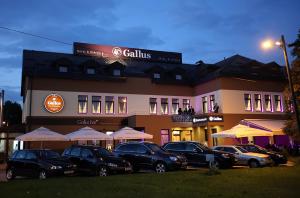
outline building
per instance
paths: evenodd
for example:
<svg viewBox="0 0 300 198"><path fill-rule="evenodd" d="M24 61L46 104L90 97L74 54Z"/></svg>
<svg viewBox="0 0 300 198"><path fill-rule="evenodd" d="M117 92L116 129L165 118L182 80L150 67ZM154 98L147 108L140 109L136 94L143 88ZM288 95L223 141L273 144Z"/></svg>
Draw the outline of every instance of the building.
<svg viewBox="0 0 300 198"><path fill-rule="evenodd" d="M70 54L27 50L23 50L23 64L21 93L23 97L23 119L27 132L42 126L64 134L71 132L87 125L101 132L117 130L126 125L154 135L153 141L159 144L163 144L168 141L191 140L206 143L210 146L230 142L229 140L213 139L209 135L231 128L244 119L265 119L280 120L284 119L283 90L286 82L282 68L274 62L266 64L238 55L223 60L215 64L206 64L200 61L195 64L183 64L180 53L95 45L79 43L74 43L74 52ZM50 143L52 147L60 148L65 147L67 143Z"/></svg>

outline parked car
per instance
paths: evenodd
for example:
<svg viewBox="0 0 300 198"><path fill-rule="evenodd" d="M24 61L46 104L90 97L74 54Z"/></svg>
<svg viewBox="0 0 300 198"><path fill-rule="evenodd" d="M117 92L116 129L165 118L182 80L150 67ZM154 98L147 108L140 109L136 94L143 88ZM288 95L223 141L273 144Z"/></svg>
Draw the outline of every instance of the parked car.
<svg viewBox="0 0 300 198"><path fill-rule="evenodd" d="M221 151L229 153L234 154L237 159L236 165L239 165L248 166L251 168L255 168L272 164L272 160L270 156L265 154L255 153L249 152L241 147L240 146L232 145L226 145L222 146L217 146L213 147L213 150Z"/></svg>
<svg viewBox="0 0 300 198"><path fill-rule="evenodd" d="M77 172L91 174L101 176L106 176L112 173L119 172L131 172L132 168L129 162L121 158L116 156L112 153L106 149L98 146L88 146L78 145L74 145L64 150L62 156L67 158L75 164L77 165Z"/></svg>
<svg viewBox="0 0 300 198"><path fill-rule="evenodd" d="M17 176L37 177L41 179L45 179L50 176L61 175L65 175L72 174L76 168L76 165L72 164L69 160L62 158L58 153L51 150L19 150L14 152L7 162L6 177L9 180L13 179Z"/></svg>
<svg viewBox="0 0 300 198"><path fill-rule="evenodd" d="M158 173L162 173L170 170L174 170L182 168L186 168L187 164L186 158L184 156L172 154L164 150L156 144L149 142L129 142L125 143L122 143L116 146L116 148L113 152L129 161L132 165L134 171L138 171L140 169L153 169Z"/></svg>
<svg viewBox="0 0 300 198"><path fill-rule="evenodd" d="M212 165L212 161L217 167L225 168L229 168L233 166L235 164L236 160L233 154L230 154L219 151L214 151L206 146L201 144L198 142L187 141L184 141L180 142L170 142L163 145L163 148L168 151L175 154L180 154L185 156L189 165L194 166L203 166L207 167ZM211 157L213 157L213 160L211 160Z"/></svg>
<svg viewBox="0 0 300 198"><path fill-rule="evenodd" d="M237 145L243 148L249 152L265 154L269 155L272 159L275 165L282 164L286 164L287 162L287 157L284 155L278 152L270 151L257 145L251 144L245 144L241 145Z"/></svg>

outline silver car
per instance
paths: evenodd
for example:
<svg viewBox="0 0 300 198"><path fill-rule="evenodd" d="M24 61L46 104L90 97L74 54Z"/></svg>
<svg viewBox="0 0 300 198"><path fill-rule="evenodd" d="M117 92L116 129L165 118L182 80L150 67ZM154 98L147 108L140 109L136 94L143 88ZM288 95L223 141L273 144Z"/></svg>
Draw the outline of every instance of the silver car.
<svg viewBox="0 0 300 198"><path fill-rule="evenodd" d="M221 146L217 146L213 147L213 150L221 151L234 154L237 160L236 165L248 166L251 168L255 168L272 164L272 160L270 156L265 154L255 153L249 152L241 147L240 146L230 145L225 145Z"/></svg>

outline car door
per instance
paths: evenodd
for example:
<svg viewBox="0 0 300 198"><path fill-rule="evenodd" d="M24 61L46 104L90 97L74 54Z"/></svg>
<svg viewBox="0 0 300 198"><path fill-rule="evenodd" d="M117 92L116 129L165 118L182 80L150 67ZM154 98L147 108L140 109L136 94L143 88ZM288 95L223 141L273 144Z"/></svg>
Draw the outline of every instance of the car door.
<svg viewBox="0 0 300 198"><path fill-rule="evenodd" d="M25 165L24 160L26 155L26 151L24 150L20 150L20 152L19 150L17 154L13 156L15 156L11 161L11 167L13 170L15 174L16 175L21 176L25 176L26 174L25 169Z"/></svg>
<svg viewBox="0 0 300 198"><path fill-rule="evenodd" d="M86 148L82 148L81 150L80 159L80 166L82 171L86 172L90 172L96 170L97 166L96 161L97 160L92 151Z"/></svg>
<svg viewBox="0 0 300 198"><path fill-rule="evenodd" d="M26 175L27 176L33 177L37 176L40 169L37 152L31 151L27 151L26 154L24 161L24 172Z"/></svg>
<svg viewBox="0 0 300 198"><path fill-rule="evenodd" d="M186 143L185 146L184 154L186 157L190 165L197 166L205 166L209 163L206 160L206 154L202 149L191 143Z"/></svg>
<svg viewBox="0 0 300 198"><path fill-rule="evenodd" d="M232 147L223 147L223 151L226 152L233 154L234 154L235 158L237 159L237 163L235 164L240 165L244 165L244 160L240 153L234 148Z"/></svg>
<svg viewBox="0 0 300 198"><path fill-rule="evenodd" d="M153 164L152 163L152 156L151 152L148 148L141 144L136 144L135 147L136 153L134 158L139 167L146 168L151 168Z"/></svg>
<svg viewBox="0 0 300 198"><path fill-rule="evenodd" d="M72 163L77 165L77 170L80 171L81 171L82 167L81 168L80 156L81 148L79 147L72 147L71 151L70 149L70 155L69 153L68 157Z"/></svg>
<svg viewBox="0 0 300 198"><path fill-rule="evenodd" d="M173 143L169 143L163 148L166 150L171 153L178 154L186 155L185 154L185 147L184 143L178 142L173 142L175 143L171 142Z"/></svg>
<svg viewBox="0 0 300 198"><path fill-rule="evenodd" d="M123 158L128 161L134 166L138 166L138 161L136 159L136 155L137 155L136 151L136 147L135 144L126 144L119 146L116 151L116 153L118 156Z"/></svg>

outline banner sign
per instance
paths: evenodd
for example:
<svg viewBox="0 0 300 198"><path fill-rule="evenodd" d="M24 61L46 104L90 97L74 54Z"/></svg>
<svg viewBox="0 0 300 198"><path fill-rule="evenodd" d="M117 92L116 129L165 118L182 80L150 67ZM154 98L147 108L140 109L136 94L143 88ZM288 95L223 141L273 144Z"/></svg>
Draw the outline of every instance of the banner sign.
<svg viewBox="0 0 300 198"><path fill-rule="evenodd" d="M172 117L172 121L175 122L192 122L194 124L201 124L209 122L223 122L224 120L223 116L219 115L206 115L200 116L202 115L198 115L192 116L194 115L187 115L184 114L180 115L173 115Z"/></svg>
<svg viewBox="0 0 300 198"><path fill-rule="evenodd" d="M182 62L182 54L180 53L149 50L144 49L132 48L113 46L108 46L92 44L83 43L79 43L75 42L73 45L73 51L74 55L89 56L98 57L106 59L131 59L156 62L174 63L181 64Z"/></svg>

